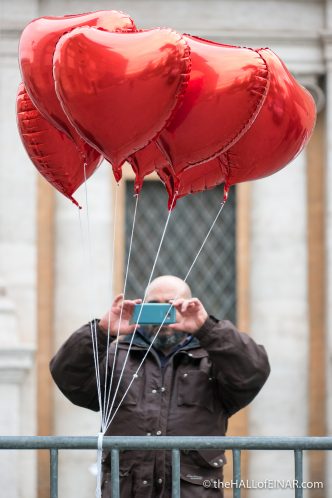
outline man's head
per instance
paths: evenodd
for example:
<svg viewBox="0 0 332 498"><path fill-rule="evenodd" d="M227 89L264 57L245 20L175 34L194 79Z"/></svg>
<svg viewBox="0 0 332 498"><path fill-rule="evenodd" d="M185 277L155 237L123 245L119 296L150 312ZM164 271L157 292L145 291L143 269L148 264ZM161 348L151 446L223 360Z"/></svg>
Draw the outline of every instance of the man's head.
<svg viewBox="0 0 332 498"><path fill-rule="evenodd" d="M179 298L190 299L192 295L190 288L186 282L175 276L167 275L158 277L151 282L147 290L146 297L146 301L149 302L168 303L172 299Z"/></svg>
<svg viewBox="0 0 332 498"><path fill-rule="evenodd" d="M192 297L191 290L187 283L175 276L167 275L158 277L151 282L147 290L146 297L146 302L153 303L169 303L170 300L180 298L189 299ZM171 327L163 326L159 332L157 337L154 342L154 346L158 349L165 351L169 350L184 339L184 335L182 332L174 331ZM146 326L145 330L152 338L158 330L160 326Z"/></svg>

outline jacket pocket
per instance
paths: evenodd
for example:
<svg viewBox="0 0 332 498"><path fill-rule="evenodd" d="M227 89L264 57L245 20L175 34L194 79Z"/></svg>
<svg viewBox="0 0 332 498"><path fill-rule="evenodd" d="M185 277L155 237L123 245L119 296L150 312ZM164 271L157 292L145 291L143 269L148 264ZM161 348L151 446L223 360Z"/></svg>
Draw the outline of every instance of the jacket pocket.
<svg viewBox="0 0 332 498"><path fill-rule="evenodd" d="M226 463L226 458L224 450L216 449L206 450L191 450L186 453L191 459L195 464L202 468L209 468L218 469L222 468Z"/></svg>
<svg viewBox="0 0 332 498"><path fill-rule="evenodd" d="M177 404L180 406L184 405L191 406L198 406L213 412L214 408L213 378L203 371L197 370L188 370L181 375L178 380L178 385Z"/></svg>
<svg viewBox="0 0 332 498"><path fill-rule="evenodd" d="M223 478L223 468L221 467L218 468L214 467L201 467L193 462L191 463L186 463L181 465L181 469L180 474L182 480L192 484L200 486L204 486L204 481L208 480L210 481L219 479L222 480Z"/></svg>

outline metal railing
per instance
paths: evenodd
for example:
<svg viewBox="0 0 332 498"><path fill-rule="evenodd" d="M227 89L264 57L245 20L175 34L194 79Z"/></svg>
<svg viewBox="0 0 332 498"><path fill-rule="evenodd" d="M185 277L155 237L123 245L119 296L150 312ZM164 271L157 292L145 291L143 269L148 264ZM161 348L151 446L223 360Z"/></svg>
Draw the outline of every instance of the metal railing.
<svg viewBox="0 0 332 498"><path fill-rule="evenodd" d="M295 498L303 498L303 450L332 450L332 437L205 437L192 436L174 437L169 436L145 437L137 436L115 437L104 436L103 441L103 449L111 450L111 480L112 498L120 498L119 456L120 450L172 450L172 498L180 498L180 450L215 449L232 450L233 458L233 498L241 498L241 487L235 484L241 482L241 450L290 450L294 452L294 478L298 485L294 487ZM50 436L46 437L22 436L0 436L0 449L12 449L27 450L50 449L50 498L58 498L58 451L74 449L89 450L98 449L98 437L66 437Z"/></svg>

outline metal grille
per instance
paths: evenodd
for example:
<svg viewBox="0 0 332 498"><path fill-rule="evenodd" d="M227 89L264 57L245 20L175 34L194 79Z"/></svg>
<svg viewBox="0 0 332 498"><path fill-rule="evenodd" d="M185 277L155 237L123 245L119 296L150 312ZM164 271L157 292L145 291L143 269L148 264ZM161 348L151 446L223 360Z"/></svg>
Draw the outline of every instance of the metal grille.
<svg viewBox="0 0 332 498"><path fill-rule="evenodd" d="M192 289L194 295L202 300L209 313L219 318L225 318L236 322L236 272L235 249L235 189L232 188L226 205L188 279L188 283ZM172 213L153 277L169 274L184 278L198 251L218 211L223 194L222 187L181 198ZM166 192L163 184L158 181L146 181L140 195L127 286L126 297L131 298L143 297L168 213ZM127 259L134 209L133 182L126 181L126 257Z"/></svg>

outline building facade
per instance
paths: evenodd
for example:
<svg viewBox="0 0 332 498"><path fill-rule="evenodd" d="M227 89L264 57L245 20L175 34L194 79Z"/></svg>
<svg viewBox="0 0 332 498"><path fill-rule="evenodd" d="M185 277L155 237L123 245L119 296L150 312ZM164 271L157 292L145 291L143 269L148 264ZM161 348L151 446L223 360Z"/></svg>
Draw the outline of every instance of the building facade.
<svg viewBox="0 0 332 498"><path fill-rule="evenodd" d="M21 144L16 127L15 100L20 77L17 59L17 46L21 30L35 17L70 14L110 8L128 13L139 27L166 26L223 43L256 47L269 46L284 60L291 71L315 98L318 110L316 128L307 149L282 171L266 179L238 186L236 192L236 269L237 325L265 345L271 360L272 372L268 383L249 409L234 417L230 430L232 434L274 436L332 435L332 142L330 131L332 127L332 0L167 0L114 0L111 4L105 1L1 0L1 57L0 217L0 433L16 435L93 435L99 431L99 416L71 405L54 388L48 372L48 362L54 352L73 330L93 316L100 316L108 307L115 292L122 288L124 263L125 181L132 181L132 174L126 174L120 189L114 186L110 168L103 165L89 182L88 201L91 224L87 227L87 218L51 188L35 172ZM12 452L0 455L0 480L8 498L46 497L47 456ZM95 483L91 468L96 458L92 453L73 453L60 456L60 496L92 496ZM251 452L242 462L250 479L293 479L292 454ZM309 496L329 497L332 489L332 458L319 453L306 456L305 480L324 481L324 489ZM115 266L112 260L114 226L116 231ZM248 497L263 496L265 490L254 490ZM91 266L86 254L88 238L92 256ZM85 204L85 191L81 188L77 197ZM279 490L269 490L269 497L280 497ZM283 497L293 496L293 490L283 491ZM117 189L117 211L115 215L114 200Z"/></svg>

